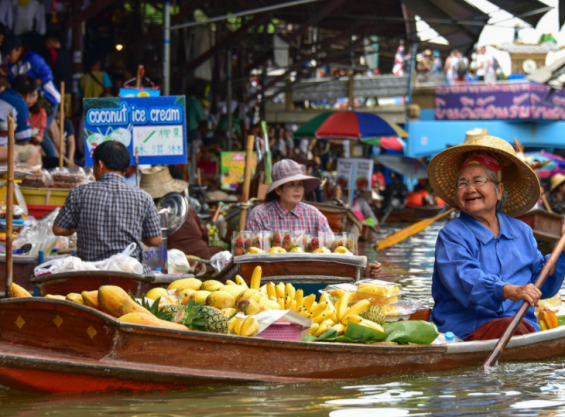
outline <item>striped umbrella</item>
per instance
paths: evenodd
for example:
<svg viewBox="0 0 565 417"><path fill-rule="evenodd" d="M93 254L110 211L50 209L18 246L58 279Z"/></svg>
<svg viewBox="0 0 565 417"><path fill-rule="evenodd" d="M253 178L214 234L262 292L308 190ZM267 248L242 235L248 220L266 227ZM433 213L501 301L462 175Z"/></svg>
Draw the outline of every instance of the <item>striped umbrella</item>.
<svg viewBox="0 0 565 417"><path fill-rule="evenodd" d="M313 118L298 129L294 134L294 138L308 138L358 140L386 137L407 137L408 133L395 123L375 114L350 111L338 111L323 113Z"/></svg>

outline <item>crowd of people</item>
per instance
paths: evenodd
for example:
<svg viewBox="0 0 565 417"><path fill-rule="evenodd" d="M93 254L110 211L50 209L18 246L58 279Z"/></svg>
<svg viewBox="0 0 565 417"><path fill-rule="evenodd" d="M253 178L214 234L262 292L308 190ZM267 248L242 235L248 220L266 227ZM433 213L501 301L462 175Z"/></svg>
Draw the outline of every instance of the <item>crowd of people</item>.
<svg viewBox="0 0 565 417"><path fill-rule="evenodd" d="M500 65L492 53L484 46L480 46L475 49L475 60L471 62L459 49L453 49L443 62L440 53L436 50L427 49L416 57L417 62L416 69L419 81L428 82L440 83L445 81L449 85L456 84L482 82L492 83L502 76L499 72Z"/></svg>

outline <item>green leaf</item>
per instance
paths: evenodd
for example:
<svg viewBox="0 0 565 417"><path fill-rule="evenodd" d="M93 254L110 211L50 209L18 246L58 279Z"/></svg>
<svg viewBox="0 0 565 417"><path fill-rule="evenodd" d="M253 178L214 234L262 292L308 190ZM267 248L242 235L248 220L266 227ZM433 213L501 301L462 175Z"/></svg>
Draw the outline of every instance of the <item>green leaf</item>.
<svg viewBox="0 0 565 417"><path fill-rule="evenodd" d="M317 341L334 341L337 337L337 331L336 329L332 327L324 333L318 337Z"/></svg>
<svg viewBox="0 0 565 417"><path fill-rule="evenodd" d="M386 337L386 341L395 341L401 343L412 343L422 345L429 345L436 339L439 333L434 323L423 321L415 321L410 320L406 321L400 321L393 323L385 324Z"/></svg>
<svg viewBox="0 0 565 417"><path fill-rule="evenodd" d="M353 341L367 343L372 343L383 340L387 337L387 333L379 332L373 329L350 322L349 322L346 329L345 333L343 337L350 339Z"/></svg>
<svg viewBox="0 0 565 417"><path fill-rule="evenodd" d="M309 342L313 342L317 341L317 338L315 336L308 334L302 339L302 341Z"/></svg>

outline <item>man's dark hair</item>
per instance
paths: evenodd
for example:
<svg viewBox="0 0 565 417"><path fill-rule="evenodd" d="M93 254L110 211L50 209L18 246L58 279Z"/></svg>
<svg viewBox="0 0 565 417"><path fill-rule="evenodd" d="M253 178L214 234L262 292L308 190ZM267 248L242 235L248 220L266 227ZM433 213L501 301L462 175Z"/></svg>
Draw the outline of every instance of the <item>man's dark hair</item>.
<svg viewBox="0 0 565 417"><path fill-rule="evenodd" d="M19 94L24 97L36 91L39 87L37 81L31 76L27 74L20 74L14 78L12 84L12 88Z"/></svg>
<svg viewBox="0 0 565 417"><path fill-rule="evenodd" d="M0 23L0 35L3 35L4 37L8 36L9 32L7 27L2 23Z"/></svg>
<svg viewBox="0 0 565 417"><path fill-rule="evenodd" d="M23 46L23 44L21 38L17 36L12 35L8 35L4 40L0 49L1 53L6 55L13 51L15 49Z"/></svg>
<svg viewBox="0 0 565 417"><path fill-rule="evenodd" d="M175 165L168 165L169 170L171 175L173 179L182 180L183 180L184 176L184 174L183 170L179 167Z"/></svg>
<svg viewBox="0 0 565 417"><path fill-rule="evenodd" d="M96 147L96 148L93 154L94 163L98 165L98 161L102 161L107 168L108 169L113 171L126 172L130 164L130 153L126 146L119 142L115 141L106 141Z"/></svg>
<svg viewBox="0 0 565 417"><path fill-rule="evenodd" d="M0 87L3 87L10 88L11 85L10 84L6 76L0 74Z"/></svg>

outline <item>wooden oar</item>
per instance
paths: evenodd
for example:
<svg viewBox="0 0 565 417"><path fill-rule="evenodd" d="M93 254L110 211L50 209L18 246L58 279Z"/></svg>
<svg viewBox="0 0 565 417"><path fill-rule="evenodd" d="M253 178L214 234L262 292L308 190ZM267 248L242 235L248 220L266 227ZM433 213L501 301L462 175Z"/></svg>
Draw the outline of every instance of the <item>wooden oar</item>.
<svg viewBox="0 0 565 417"><path fill-rule="evenodd" d="M499 340L491 354L483 364L481 368L483 370L494 365L504 350L506 346L522 321L527 312L531 306L527 301L524 301L502 336ZM565 248L565 234L563 234L534 284L536 288L541 289L547 278L551 269L552 269L564 248Z"/></svg>
<svg viewBox="0 0 565 417"><path fill-rule="evenodd" d="M7 145L8 157L7 166L8 164L7 181L6 208L6 255L5 259L6 277L6 292L7 294L13 281L13 244L12 246L13 238L13 215L14 193L14 159L15 137L15 124L14 117L11 111L9 111L7 119L8 125L8 140Z"/></svg>
<svg viewBox="0 0 565 417"><path fill-rule="evenodd" d="M380 241L375 245L375 250L378 251L393 245L413 235L418 233L435 222L451 214L456 209L452 208L432 218L426 219L412 225L400 231L395 233Z"/></svg>

